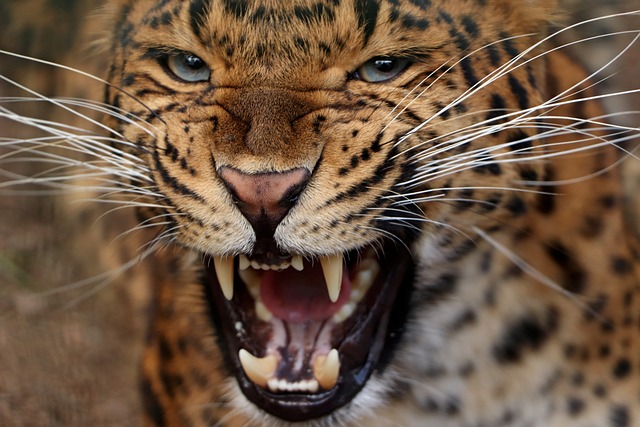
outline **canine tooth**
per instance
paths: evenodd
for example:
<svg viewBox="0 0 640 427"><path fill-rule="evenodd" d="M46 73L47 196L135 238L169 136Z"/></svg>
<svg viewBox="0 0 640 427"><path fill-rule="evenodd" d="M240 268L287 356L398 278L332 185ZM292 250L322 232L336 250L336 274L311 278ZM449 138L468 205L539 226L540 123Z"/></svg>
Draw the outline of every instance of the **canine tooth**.
<svg viewBox="0 0 640 427"><path fill-rule="evenodd" d="M290 264L294 269L298 271L302 271L304 268L302 255L294 255L291 260Z"/></svg>
<svg viewBox="0 0 640 427"><path fill-rule="evenodd" d="M239 270L246 270L251 264L251 263L247 257L246 255L240 255L239 258Z"/></svg>
<svg viewBox="0 0 640 427"><path fill-rule="evenodd" d="M255 304L255 309L257 317L261 320L265 322L268 322L272 320L273 316L273 315L269 310L264 304L262 301L257 301Z"/></svg>
<svg viewBox="0 0 640 427"><path fill-rule="evenodd" d="M251 295L255 299L259 298L260 293L260 287L262 279L261 273L253 269L247 269L245 270L240 270L238 273L243 283L245 284Z"/></svg>
<svg viewBox="0 0 640 427"><path fill-rule="evenodd" d="M233 279L234 273L234 257L222 257L214 256L214 265L219 284L226 299L230 301L233 297L234 287Z"/></svg>
<svg viewBox="0 0 640 427"><path fill-rule="evenodd" d="M334 322L339 323L343 322L345 320L352 315L356 307L357 306L353 303L348 303L344 305L333 315L332 319L333 317Z"/></svg>
<svg viewBox="0 0 640 427"><path fill-rule="evenodd" d="M380 268L379 264L375 261L363 262L364 265L360 268L355 277L353 281L353 287L363 287L365 290L369 288L379 274Z"/></svg>
<svg viewBox="0 0 640 427"><path fill-rule="evenodd" d="M256 357L244 349L239 349L239 359L245 373L249 379L259 386L264 388L267 387L272 379L277 367L277 358L275 355L271 354L261 358Z"/></svg>
<svg viewBox="0 0 640 427"><path fill-rule="evenodd" d="M333 388L337 384L340 368L340 364L338 350L334 348L326 355L318 355L313 363L313 372L316 379L321 387L326 390Z"/></svg>
<svg viewBox="0 0 640 427"><path fill-rule="evenodd" d="M334 255L321 257L320 260L327 287L330 300L335 303L339 296L341 288L343 269L343 254L338 254Z"/></svg>

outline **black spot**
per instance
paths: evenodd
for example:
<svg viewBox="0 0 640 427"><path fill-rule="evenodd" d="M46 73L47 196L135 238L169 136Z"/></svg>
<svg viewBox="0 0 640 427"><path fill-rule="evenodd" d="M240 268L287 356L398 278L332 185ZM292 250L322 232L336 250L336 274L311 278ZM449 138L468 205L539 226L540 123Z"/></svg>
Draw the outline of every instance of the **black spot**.
<svg viewBox="0 0 640 427"><path fill-rule="evenodd" d="M504 204L505 208L511 212L514 216L518 216L522 215L527 212L527 207L522 198L518 196L513 196Z"/></svg>
<svg viewBox="0 0 640 427"><path fill-rule="evenodd" d="M247 4L246 0L224 0L225 8L226 12L232 14L235 18L240 19L246 16L248 11Z"/></svg>
<svg viewBox="0 0 640 427"><path fill-rule="evenodd" d="M536 208L540 213L544 215L548 215L552 213L555 209L556 203L556 188L553 186L544 186L545 192L539 195L537 201ZM555 180L555 174L553 170L550 166L545 166L545 173L543 179L544 182L549 182Z"/></svg>
<svg viewBox="0 0 640 427"><path fill-rule="evenodd" d="M457 276L451 273L444 273L432 282L428 283L425 287L418 289L416 293L419 303L427 303L430 305L456 292L457 284Z"/></svg>
<svg viewBox="0 0 640 427"><path fill-rule="evenodd" d="M379 152L381 149L381 141L383 137L384 133L379 133L376 137L371 146L371 150L374 152Z"/></svg>
<svg viewBox="0 0 640 427"><path fill-rule="evenodd" d="M584 410L585 406L585 402L581 399L577 397L569 397L567 401L567 412L572 416L576 416L578 415Z"/></svg>
<svg viewBox="0 0 640 427"><path fill-rule="evenodd" d="M355 5L355 10L358 21L358 27L363 29L363 45L367 44L371 36L375 30L376 25L379 12L379 2L376 0L356 0Z"/></svg>
<svg viewBox="0 0 640 427"><path fill-rule="evenodd" d="M576 372L571 378L571 382L574 386L579 387L583 386L585 381L584 373L580 372Z"/></svg>
<svg viewBox="0 0 640 427"><path fill-rule="evenodd" d="M503 197L503 193L491 193L486 200L479 204L479 211L482 213L486 213L494 211L500 203Z"/></svg>
<svg viewBox="0 0 640 427"><path fill-rule="evenodd" d="M161 22L163 25L167 25L171 23L173 19L172 15L168 12L164 12L161 17Z"/></svg>
<svg viewBox="0 0 640 427"><path fill-rule="evenodd" d="M461 366L459 370L458 371L459 375L464 378L468 378L474 373L476 369L473 363L474 362L468 362Z"/></svg>
<svg viewBox="0 0 640 427"><path fill-rule="evenodd" d="M608 295L601 294L596 297L593 301L590 301L585 309L585 320L593 320L597 318L602 312L607 305L609 300Z"/></svg>
<svg viewBox="0 0 640 427"><path fill-rule="evenodd" d="M458 193L458 197L456 198L455 205L456 209L460 211L469 209L470 207L474 205L475 201L473 197L474 193L472 189L463 189Z"/></svg>
<svg viewBox="0 0 640 427"><path fill-rule="evenodd" d="M592 239L598 237L604 229L604 224L602 218L598 216L587 215L584 219L582 225L580 229L580 233L586 238Z"/></svg>
<svg viewBox="0 0 640 427"><path fill-rule="evenodd" d="M625 358L620 358L616 363L613 368L613 374L615 378L619 379L623 379L627 377L630 373L632 369L631 363Z"/></svg>
<svg viewBox="0 0 640 427"><path fill-rule="evenodd" d="M511 58L513 58L517 56L520 52L519 51L515 46L512 38L511 35L505 32L501 32L500 37L502 41L504 49Z"/></svg>
<svg viewBox="0 0 640 427"><path fill-rule="evenodd" d="M144 410L146 414L153 422L154 426L161 427L165 426L166 424L165 416L163 408L157 396L153 390L151 384L145 377L141 382L141 389Z"/></svg>
<svg viewBox="0 0 640 427"><path fill-rule="evenodd" d="M201 38L201 31L202 19L206 12L209 6L209 0L192 0L190 4L189 11L191 29L196 37Z"/></svg>
<svg viewBox="0 0 640 427"><path fill-rule="evenodd" d="M332 9L324 4L318 2L309 7L301 6L296 6L294 9L294 15L303 22L309 24L325 19L333 21L335 17Z"/></svg>
<svg viewBox="0 0 640 427"><path fill-rule="evenodd" d="M174 358L174 353L169 344L164 336L160 336L158 340L158 347L160 359L165 362L169 361Z"/></svg>
<svg viewBox="0 0 640 427"><path fill-rule="evenodd" d="M610 417L611 427L630 427L630 419L628 409L624 406L617 405L612 407L610 413Z"/></svg>
<svg viewBox="0 0 640 427"><path fill-rule="evenodd" d="M296 37L294 40L294 45L295 43L296 48L300 49L304 51L308 51L308 47L309 45L308 41L300 37Z"/></svg>
<svg viewBox="0 0 640 427"><path fill-rule="evenodd" d="M615 256L612 261L612 268L615 273L619 275L626 275L632 271L632 265L628 259L619 256Z"/></svg>
<svg viewBox="0 0 640 427"><path fill-rule="evenodd" d="M431 0L409 0L410 2L411 3L416 6L423 10L427 10L430 6L431 8Z"/></svg>
<svg viewBox="0 0 640 427"><path fill-rule="evenodd" d="M475 312L471 309L467 309L462 312L451 324L449 328L451 332L456 332L466 327L474 324L477 320L477 316Z"/></svg>
<svg viewBox="0 0 640 427"><path fill-rule="evenodd" d="M606 397L607 393L607 389L601 384L596 384L593 389L593 393L596 397L601 398L602 398Z"/></svg>
<svg viewBox="0 0 640 427"><path fill-rule="evenodd" d="M122 86L125 87L132 85L135 81L135 75L131 73L126 73L128 74L124 75L121 81Z"/></svg>
<svg viewBox="0 0 640 427"><path fill-rule="evenodd" d="M556 241L551 243L546 248L547 253L552 260L558 265L562 271L564 277L562 283L563 287L571 292L578 293L584 291L586 284L586 274L583 268L578 263L568 250L562 243Z"/></svg>
<svg viewBox="0 0 640 427"><path fill-rule="evenodd" d="M538 180L538 176L537 172L533 169L526 167L522 168L519 173L523 181L534 182Z"/></svg>
<svg viewBox="0 0 640 427"><path fill-rule="evenodd" d="M531 137L521 130L517 130L510 134L507 140L508 147L513 151L522 151L530 149L532 145L530 140L527 140Z"/></svg>
<svg viewBox="0 0 640 427"><path fill-rule="evenodd" d="M526 350L539 350L545 343L549 337L557 329L558 315L556 310L550 308L547 312L544 320L531 314L526 315L515 321L508 327L499 343L494 346L493 351L494 358L500 363L516 363L522 358L523 354Z"/></svg>
<svg viewBox="0 0 640 427"><path fill-rule="evenodd" d="M469 15L465 15L462 19L462 23L464 27L466 32L471 36L475 38L479 36L479 31L477 23L474 18Z"/></svg>
<svg viewBox="0 0 640 427"><path fill-rule="evenodd" d="M440 10L439 13L439 17L447 23L449 24L453 24L453 20L452 16L448 13L442 10Z"/></svg>
<svg viewBox="0 0 640 427"><path fill-rule="evenodd" d="M608 196L603 196L600 200L601 205L606 209L610 209L614 208L617 204L617 196L613 195L606 195Z"/></svg>
<svg viewBox="0 0 640 427"><path fill-rule="evenodd" d="M479 81L475 73L474 67L469 57L464 57L460 63L466 83L468 87L472 87L476 85Z"/></svg>
<svg viewBox="0 0 640 427"><path fill-rule="evenodd" d="M501 95L497 94L493 94L491 97L490 106L491 109L487 115L487 121L491 121L491 124L495 124L503 122L506 119L498 119L506 114L505 107L506 109L506 103L504 99Z"/></svg>
<svg viewBox="0 0 640 427"><path fill-rule="evenodd" d="M402 26L406 29L410 30L412 29L416 29L421 31L426 30L429 26L429 21L423 18L419 19L409 14L402 15Z"/></svg>
<svg viewBox="0 0 640 427"><path fill-rule="evenodd" d="M501 63L502 62L501 55L499 51L496 47L495 45L490 45L486 46L486 48L487 53L488 51L489 59L493 67L498 67Z"/></svg>
<svg viewBox="0 0 640 427"><path fill-rule="evenodd" d="M509 74L509 82L512 92L515 94L518 101L519 108L522 110L529 108L529 99L527 91L513 75L514 74Z"/></svg>

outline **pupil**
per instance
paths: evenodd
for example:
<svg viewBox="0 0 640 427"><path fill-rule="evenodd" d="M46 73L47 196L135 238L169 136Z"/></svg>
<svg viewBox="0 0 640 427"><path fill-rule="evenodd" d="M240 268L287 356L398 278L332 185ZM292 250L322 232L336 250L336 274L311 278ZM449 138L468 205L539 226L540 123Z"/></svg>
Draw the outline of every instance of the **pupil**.
<svg viewBox="0 0 640 427"><path fill-rule="evenodd" d="M389 59L376 59L374 63L375 67L381 72L384 73L388 73L392 71L395 65L393 60Z"/></svg>
<svg viewBox="0 0 640 427"><path fill-rule="evenodd" d="M197 69L202 67L202 60L196 56L192 55L189 55L185 56L185 62L188 67L192 69Z"/></svg>

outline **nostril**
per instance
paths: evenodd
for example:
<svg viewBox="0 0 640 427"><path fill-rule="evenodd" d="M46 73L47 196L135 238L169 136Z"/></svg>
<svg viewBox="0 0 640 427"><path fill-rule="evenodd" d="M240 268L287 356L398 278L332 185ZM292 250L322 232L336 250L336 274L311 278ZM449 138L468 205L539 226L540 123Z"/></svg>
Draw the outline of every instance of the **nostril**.
<svg viewBox="0 0 640 427"><path fill-rule="evenodd" d="M282 172L248 173L229 167L221 167L218 171L219 175L229 190L235 204L244 216L248 219L257 235L271 237L277 226L297 202L309 179L311 173L305 168L297 168Z"/></svg>

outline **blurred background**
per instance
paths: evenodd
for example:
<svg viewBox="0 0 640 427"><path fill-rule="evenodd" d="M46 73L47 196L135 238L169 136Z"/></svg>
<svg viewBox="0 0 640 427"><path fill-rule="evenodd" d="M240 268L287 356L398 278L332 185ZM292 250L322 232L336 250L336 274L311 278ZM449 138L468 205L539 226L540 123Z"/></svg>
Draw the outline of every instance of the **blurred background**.
<svg viewBox="0 0 640 427"><path fill-rule="evenodd" d="M144 279L147 267L144 262L117 274L110 274L137 257L143 236L117 237L135 225L129 210L105 213L114 207L89 201L96 196L88 191L64 191L42 194L42 188L30 185L8 187L7 183L23 176L36 176L51 167L33 162L14 162L21 157L29 157L29 153L8 156L7 139L40 137L32 128L3 118L3 108L22 114L89 128L95 127L91 123L44 102L23 102L12 98L31 95L6 80L0 80L0 426L140 426L137 386L138 357L143 340L149 290ZM100 0L0 0L0 49L62 64L104 77L106 55L99 42L101 35ZM43 95L101 100L102 88L100 83L69 71L0 53L0 74ZM640 0L563 0L565 15L559 22L569 23L617 12L640 9ZM607 74L612 76L602 85L601 92L640 88L640 44L635 44ZM572 54L590 67L597 67L622 49L631 39L628 35L606 38L577 47ZM636 16L603 20L566 35L565 40L626 29L640 30L640 18ZM625 180L629 189L629 219L639 225L635 208L640 160L624 162ZM610 111L640 111L640 95L612 98L609 103ZM640 114L621 116L619 123L638 127ZM86 109L85 114L99 117Z"/></svg>

